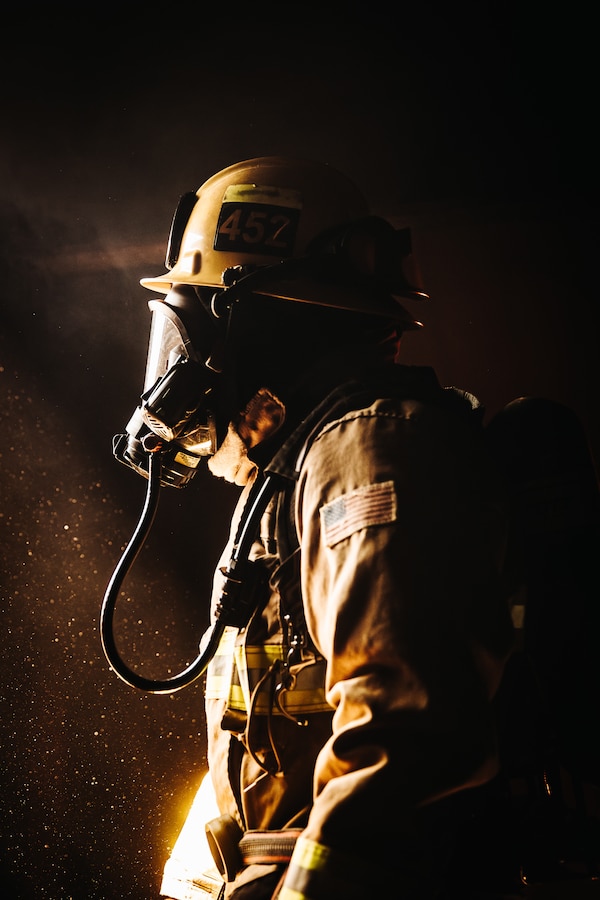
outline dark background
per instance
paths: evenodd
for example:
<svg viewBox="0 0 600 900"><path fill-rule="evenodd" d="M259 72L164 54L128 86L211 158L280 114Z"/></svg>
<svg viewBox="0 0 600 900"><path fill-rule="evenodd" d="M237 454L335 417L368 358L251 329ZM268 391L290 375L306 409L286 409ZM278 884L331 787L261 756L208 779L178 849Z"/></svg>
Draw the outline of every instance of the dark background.
<svg viewBox="0 0 600 900"><path fill-rule="evenodd" d="M597 85L592 17L578 5L490 4L442 9L340 5L318 10L296 5L256 18L253 9L235 7L222 16L179 4L156 8L134 3L100 13L88 6L34 5L4 18L1 99L1 405L2 767L0 822L1 883L10 897L58 900L146 900L157 897L162 868L205 767L201 682L168 697L136 692L111 673L101 651L97 619L105 587L140 514L146 482L112 459L111 435L124 429L141 391L149 328L148 295L138 279L161 273L171 217L179 196L232 162L259 155L290 154L328 161L354 179L371 200L373 211L411 228L430 302L417 310L427 328L405 339L404 362L433 364L442 382L469 389L486 405L488 419L517 395L541 395L571 406L581 418L596 458L600 457L597 265L598 222L595 196ZM131 575L118 610L117 637L129 661L148 677L171 675L194 657L205 622L208 590L237 491L202 471L185 491L163 490L156 525Z"/></svg>

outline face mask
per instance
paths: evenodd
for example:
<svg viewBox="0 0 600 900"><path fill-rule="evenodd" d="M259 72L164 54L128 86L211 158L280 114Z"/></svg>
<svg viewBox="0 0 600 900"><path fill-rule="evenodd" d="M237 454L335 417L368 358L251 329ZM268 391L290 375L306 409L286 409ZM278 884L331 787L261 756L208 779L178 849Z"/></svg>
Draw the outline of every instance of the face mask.
<svg viewBox="0 0 600 900"><path fill-rule="evenodd" d="M219 338L215 323L192 287L183 286L174 289L162 300L151 300L148 305L153 313L143 391L138 406L126 427L126 433L117 435L113 440L113 453L117 459L147 477L149 465L149 453L161 452L161 484L182 487L193 477L202 458L215 454L217 441L214 411L220 376L210 367L211 349L217 345Z"/></svg>

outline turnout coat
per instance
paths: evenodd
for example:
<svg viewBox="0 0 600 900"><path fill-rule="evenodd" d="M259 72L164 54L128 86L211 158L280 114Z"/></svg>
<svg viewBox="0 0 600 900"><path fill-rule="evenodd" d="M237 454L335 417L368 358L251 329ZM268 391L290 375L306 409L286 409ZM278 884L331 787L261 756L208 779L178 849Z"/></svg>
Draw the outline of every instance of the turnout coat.
<svg viewBox="0 0 600 900"><path fill-rule="evenodd" d="M235 512L230 540L215 576L214 599L221 593L223 572L256 483L268 476L274 484L273 495L258 525L251 555L261 574L255 590L256 610L245 628L227 628L206 676L209 769L220 813L238 825L240 833L283 830L297 838L290 860L250 862L228 876L225 897L272 897L288 900L375 896L393 881L397 896L428 897L452 827L452 798L494 777L498 764L492 701L512 644L512 625L501 574L507 527L504 487L484 448L481 408L469 394L440 386L432 369L393 364L339 379L339 367L314 377L322 397L272 455L268 440L249 454L255 465Z"/></svg>

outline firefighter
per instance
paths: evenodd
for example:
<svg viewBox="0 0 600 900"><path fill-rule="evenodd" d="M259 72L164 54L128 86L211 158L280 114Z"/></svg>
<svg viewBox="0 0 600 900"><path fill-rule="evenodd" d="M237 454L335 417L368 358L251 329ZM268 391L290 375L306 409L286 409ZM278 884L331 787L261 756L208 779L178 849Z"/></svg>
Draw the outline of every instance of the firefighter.
<svg viewBox="0 0 600 900"><path fill-rule="evenodd" d="M386 896L420 898L442 897L452 867L453 843L477 790L494 779L498 765L492 701L512 646L513 628L500 576L507 530L504 486L484 450L481 406L468 392L441 386L433 369L398 362L402 336L422 327L408 307L426 299L412 251L410 233L371 213L358 187L328 164L268 156L231 165L182 198L173 220L165 273L142 281L163 324L147 386L193 360L197 396L166 430L172 451L164 483L184 483L204 455L214 476L241 486L229 540L215 573L212 623L222 614L224 602L244 584L239 617L230 614L205 675L208 771L181 836L196 849L184 864L176 847L167 863L161 893L174 898L213 896L244 900L327 900ZM144 427L159 434L160 403L144 411ZM205 837L215 863L202 874L201 844ZM129 463L143 443L129 427ZM164 339L178 321L171 347Z"/></svg>

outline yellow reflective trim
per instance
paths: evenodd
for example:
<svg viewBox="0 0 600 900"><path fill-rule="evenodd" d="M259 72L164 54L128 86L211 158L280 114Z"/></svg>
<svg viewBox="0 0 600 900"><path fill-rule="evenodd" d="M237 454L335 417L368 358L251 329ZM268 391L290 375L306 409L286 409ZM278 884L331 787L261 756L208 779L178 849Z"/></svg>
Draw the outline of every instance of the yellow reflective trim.
<svg viewBox="0 0 600 900"><path fill-rule="evenodd" d="M229 688L233 678L234 652L235 642L238 632L237 628L226 627L218 646L216 652L207 669L205 691L205 698L210 699L224 699L228 696Z"/></svg>
<svg viewBox="0 0 600 900"><path fill-rule="evenodd" d="M308 900L304 894L300 892L291 889L284 886L280 891L277 896L278 900Z"/></svg>
<svg viewBox="0 0 600 900"><path fill-rule="evenodd" d="M226 698L229 692L231 681L230 675L224 674L225 675L207 674L205 690L205 697L208 699L222 699Z"/></svg>
<svg viewBox="0 0 600 900"><path fill-rule="evenodd" d="M244 693L240 685L234 684L230 684L228 687L229 689L226 695L228 700L228 707L241 711L247 711Z"/></svg>
<svg viewBox="0 0 600 900"><path fill-rule="evenodd" d="M223 197L223 202L251 202L296 208L301 209L303 204L301 192L295 189L288 189L279 187L261 186L254 184L238 184L228 186Z"/></svg>
<svg viewBox="0 0 600 900"><path fill-rule="evenodd" d="M234 658L243 695L244 706L240 708L250 710L252 689L250 685L249 673L257 672L263 675L275 661L283 659L283 647L279 644L255 645L237 645L234 650ZM234 695L234 684L228 701L233 705L236 701ZM268 712L269 706L264 704L262 712ZM260 713L260 700L255 710Z"/></svg>
<svg viewBox="0 0 600 900"><path fill-rule="evenodd" d="M218 677L224 673L231 673L233 656L225 657L227 656L215 657L211 660L210 667L210 671L213 676Z"/></svg>
<svg viewBox="0 0 600 900"><path fill-rule="evenodd" d="M277 660L284 660L285 653L282 644L248 645L236 644L238 629L226 628L216 653L207 670L205 696L208 700L225 700L230 709L248 713L252 691L259 680ZM323 669L319 664L309 664L296 672L296 688L280 693L280 703L289 714L304 714L332 711L325 697ZM269 690L265 689L255 700L254 711L260 715L282 715L275 703L271 707Z"/></svg>
<svg viewBox="0 0 600 900"><path fill-rule="evenodd" d="M277 659L283 659L284 655L283 647L279 644L266 644L264 645L255 645L245 646L239 645L235 647L234 654L237 667L239 672L245 672L256 669L265 670L269 668Z"/></svg>
<svg viewBox="0 0 600 900"><path fill-rule="evenodd" d="M325 867L331 854L331 848L304 837L299 837L295 845L291 861L291 865L310 871L314 871L322 869Z"/></svg>
<svg viewBox="0 0 600 900"><path fill-rule="evenodd" d="M331 712L332 708L325 700L322 693L308 691L300 692L301 696L295 697L296 691L284 694L282 700L282 706L288 713L299 714L307 714L319 712ZM235 710L247 712L243 691L240 685L225 685L219 695L209 695L207 687L206 693L207 699L223 699L228 698L228 707ZM266 716L269 712L274 715L282 715L276 704L271 708L268 694L259 694L254 703L254 713Z"/></svg>
<svg viewBox="0 0 600 900"><path fill-rule="evenodd" d="M224 631L217 648L215 656L230 656L233 652L238 632L238 629L231 626L227 626Z"/></svg>

